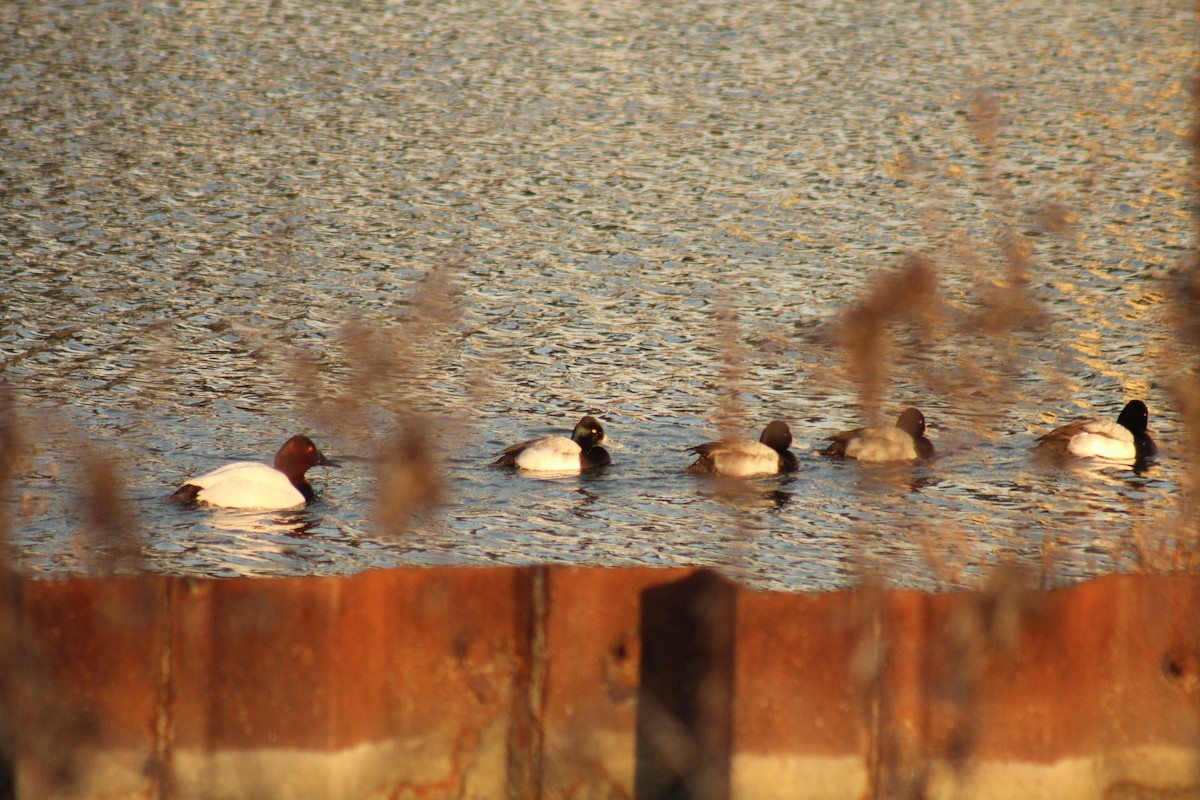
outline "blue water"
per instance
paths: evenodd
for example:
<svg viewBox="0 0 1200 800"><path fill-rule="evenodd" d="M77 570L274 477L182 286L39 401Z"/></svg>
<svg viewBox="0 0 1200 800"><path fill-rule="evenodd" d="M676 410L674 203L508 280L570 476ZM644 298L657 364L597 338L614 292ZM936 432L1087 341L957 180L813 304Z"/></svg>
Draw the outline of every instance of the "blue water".
<svg viewBox="0 0 1200 800"><path fill-rule="evenodd" d="M1137 555L1174 525L1189 461L1172 387L1188 367L1170 319L1170 274L1190 248L1186 80L1198 33L1191 3L985 3L574 5L548 3L190 4L185 10L137 3L16 2L0 8L0 156L0 364L24 433L10 494L10 535L22 570L49 575L106 569L106 541L86 515L90 471L78 467L86 446L113 462L144 567L194 575L341 574L400 564L714 565L758 587L830 589L876 571L902 585L967 585L1012 562L1051 582L1146 566ZM324 499L305 510L263 514L181 509L163 500L181 480L231 459L265 459L295 432L306 432L344 466L312 473ZM1164 454L1148 469L1044 469L1029 456L1035 436L1081 415L1113 415L1132 397L1146 399ZM917 317L889 323L886 349L870 363L880 394L865 396L838 321L914 251L927 255L937 272L936 299ZM801 469L735 493L683 472L689 446L732 431L753 438L772 417L792 425ZM612 440L613 466L598 474L546 480L488 468L493 453L518 440L569 429L586 412L601 417ZM929 464L871 470L814 456L826 435L920 405L942 457ZM404 430L427 442L444 503L410 521L378 507L398 486L380 473L380 456ZM1003 237L1019 236L1028 258L1005 259Z"/></svg>

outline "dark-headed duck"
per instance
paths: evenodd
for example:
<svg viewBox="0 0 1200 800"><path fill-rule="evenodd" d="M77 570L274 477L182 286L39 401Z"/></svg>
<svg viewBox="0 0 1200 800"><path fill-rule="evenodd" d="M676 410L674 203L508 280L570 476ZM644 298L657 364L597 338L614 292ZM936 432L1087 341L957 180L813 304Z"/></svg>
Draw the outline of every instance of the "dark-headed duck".
<svg viewBox="0 0 1200 800"><path fill-rule="evenodd" d="M743 477L772 474L795 470L798 465L797 457L789 450L793 440L788 424L776 419L767 425L757 441L746 439L729 439L701 444L686 449L698 455L696 461L684 470L689 472L714 474L732 477Z"/></svg>
<svg viewBox="0 0 1200 800"><path fill-rule="evenodd" d="M1038 438L1038 449L1064 455L1126 463L1134 463L1157 453L1157 447L1148 432L1148 410L1143 401L1133 400L1126 404L1116 420L1090 419L1078 421L1056 429Z"/></svg>
<svg viewBox="0 0 1200 800"><path fill-rule="evenodd" d="M933 443L925 436L926 424L923 413L915 408L908 408L899 415L895 426L881 425L865 427L836 434L828 438L833 442L821 453L826 456L847 457L866 462L882 462L932 458L934 452Z"/></svg>
<svg viewBox="0 0 1200 800"><path fill-rule="evenodd" d="M531 471L579 471L609 464L612 459L605 448L599 445L606 439L601 423L594 417L585 415L576 425L570 437L558 435L545 436L510 446L503 451L492 466L512 466Z"/></svg>
<svg viewBox="0 0 1200 800"><path fill-rule="evenodd" d="M226 465L203 475L188 479L170 498L179 502L208 504L232 508L282 509L314 502L315 491L304 475L313 466L336 466L335 462L328 460L308 437L299 435L288 439L276 454L273 466L258 462L237 462Z"/></svg>

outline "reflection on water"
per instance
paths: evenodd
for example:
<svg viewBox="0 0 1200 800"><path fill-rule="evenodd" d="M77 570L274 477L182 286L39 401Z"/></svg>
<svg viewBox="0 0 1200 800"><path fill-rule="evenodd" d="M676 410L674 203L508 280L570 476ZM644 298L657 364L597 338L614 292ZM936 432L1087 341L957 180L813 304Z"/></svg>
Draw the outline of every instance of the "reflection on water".
<svg viewBox="0 0 1200 800"><path fill-rule="evenodd" d="M346 7L316 0L295 3L87 4L16 0L0 8L0 101L4 107L0 360L34 445L13 492L14 541L26 570L73 571L80 490L68 476L79 437L108 455L122 473L154 568L196 575L338 573L398 564L566 563L717 566L762 586L838 586L873 567L906 584L982 574L993 563L1016 561L1065 579L1129 565L1130 531L1160 528L1175 514L1186 457L1169 387L1183 368L1172 357L1163 276L1188 247L1185 75L1198 33L1190 2L978 5L733 3L595 6L391 3ZM307 432L346 467L315 476L324 501L292 516L181 513L162 499L179 480L230 459L266 459L289 434ZM933 259L939 303L921 324L898 318L883 340L883 408L865 408L832 335L838 315L913 249ZM739 430L788 419L801 469L733 495L683 473L687 445L720 435L718 406L730 379L720 330L736 330ZM1144 471L1044 469L1029 456L1034 439L1061 420L1114 413L1131 397L1147 398L1163 455ZM445 456L448 506L409 533L378 530L373 459L415 413ZM503 444L594 412L617 442L612 467L592 475L539 479L484 467ZM913 404L924 410L941 457L931 464L877 469L812 456L825 437ZM970 122L977 91L999 103L990 148ZM430 275L446 278L454 313L412 321L428 304ZM999 247L1007 232L1026 236L1027 252Z"/></svg>

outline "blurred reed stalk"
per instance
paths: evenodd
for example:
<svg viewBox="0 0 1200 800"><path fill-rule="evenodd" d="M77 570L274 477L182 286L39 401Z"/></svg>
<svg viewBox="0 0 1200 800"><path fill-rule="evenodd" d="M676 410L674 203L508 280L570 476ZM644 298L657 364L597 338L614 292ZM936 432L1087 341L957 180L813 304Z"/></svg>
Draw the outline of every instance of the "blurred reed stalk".
<svg viewBox="0 0 1200 800"><path fill-rule="evenodd" d="M1037 333L1049 327L1050 317L1029 290L1034 269L1034 241L1019 230L1019 202L1002 176L1004 113L997 95L979 90L968 101L967 120L976 144L976 166L970 181L989 202L984 222L990 239L980 242L957 228L950 210L958 202L941 189L940 177L929 165L933 162L908 151L899 159L900 170L923 200L921 220L931 247L922 257L941 266L941 282L950 286L930 302L938 314L930 345L953 344L953 350L944 347L936 359L911 359L912 366L921 370L919 383L961 411L957 425L988 437L1003 412L994 401L995 393L1013 390L1008 377L1029 368L1030 360L1024 357L1031 343L1020 335ZM1059 236L1069 232L1075 215L1062 203L1041 204L1034 227Z"/></svg>
<svg viewBox="0 0 1200 800"><path fill-rule="evenodd" d="M13 497L18 466L23 461L26 448L23 425L17 413L15 397L8 385L0 381L0 453L5 454L0 460L0 499L8 500ZM0 575L7 575L8 571L15 566L15 554L11 551L10 533L11 523L9 502L2 502L0 506Z"/></svg>
<svg viewBox="0 0 1200 800"><path fill-rule="evenodd" d="M937 274L931 261L923 255L911 253L897 269L876 275L866 295L845 310L836 328L835 341L846 351L846 359L852 377L859 387L860 405L865 419L874 421L879 418L881 401L896 361L890 336L892 325L912 324L924 339L928 337L940 319Z"/></svg>
<svg viewBox="0 0 1200 800"><path fill-rule="evenodd" d="M1034 244L1015 229L1016 204L997 171L1002 115L998 98L982 91L970 100L969 121L979 147L980 167L978 180L994 204L993 228L997 258L989 260L977 249L960 246L943 257L973 277L974 296L966 313L958 312L949 326L953 306L942 294L933 258L920 252L908 255L896 269L874 276L865 294L842 313L833 338L843 350L866 420L876 421L896 369L916 371L907 382L936 392L943 406L959 408L980 431L992 429L1002 413L994 401L997 391L1006 391L1023 343L1015 335L1044 328L1048 318L1029 291ZM848 666L870 703L862 712L873 734L870 761L873 796L908 798L928 797L936 763L948 765L959 788L965 786L986 712L980 705L980 687L987 665L1011 654L1027 615L1036 610L1034 587L1045 582L1054 550L1046 543L1039 582L1028 572L997 566L982 589L946 627L921 640L932 648L925 660L931 664L928 679L894 684L885 679L895 654L912 645L882 599L883 572L858 553L860 615L850 623L859 633L860 647ZM911 526L898 511L885 534L908 536L922 548L936 579L950 587L979 582L968 569L981 560L978 543L962 530ZM955 241L947 213L927 216L931 241ZM941 345L953 345L955 362L950 369L940 366L924 352ZM923 730L935 713L950 723L937 731ZM902 692L897 686L919 686L915 694ZM987 265L999 262L1002 272L998 275Z"/></svg>
<svg viewBox="0 0 1200 800"><path fill-rule="evenodd" d="M52 680L39 652L22 633L22 621L19 609L19 559L11 541L11 508L18 473L28 465L34 443L28 421L19 416L16 400L8 386L0 382L0 477L0 797L11 797L16 790L14 770L18 732L21 743L23 765L37 771L43 784L68 795L74 792L83 742L93 739L94 720L79 709L71 707ZM114 465L80 448L83 534L76 541L84 565L101 574L127 570L139 564L140 538L128 512Z"/></svg>
<svg viewBox="0 0 1200 800"><path fill-rule="evenodd" d="M141 571L144 567L142 552L144 536L139 523L126 496L125 483L115 463L95 447L81 441L78 445L82 517L80 534L73 541L79 563L84 565L88 574L102 576Z"/></svg>
<svg viewBox="0 0 1200 800"><path fill-rule="evenodd" d="M6 455L0 459L0 796L8 796L15 792L11 767L16 761L16 712L20 682L19 666L16 655L21 650L16 601L18 584L15 555L12 549L9 508L14 489L14 476L24 445L21 425L17 416L13 394L6 384L0 383L0 451Z"/></svg>
<svg viewBox="0 0 1200 800"><path fill-rule="evenodd" d="M722 437L742 437L741 429L746 423L745 407L741 397L745 380L746 353L742 344L738 314L727 297L720 295L716 301L715 326L716 346L719 357L718 372L718 402L715 421Z"/></svg>
<svg viewBox="0 0 1200 800"><path fill-rule="evenodd" d="M768 421L779 416L775 410L761 409L764 418L753 423L749 420L743 396L747 380L746 369L749 359L744 345L739 317L730 298L720 294L716 299L714 335L718 361L716 392L718 400L713 419L722 439L747 438L757 440L759 434ZM762 488L745 479L716 475L710 477L716 488L716 496L726 507L734 535L730 547L725 553L729 574L734 577L745 569L751 558L749 550L753 540L749 522L760 508L755 501L763 495Z"/></svg>
<svg viewBox="0 0 1200 800"><path fill-rule="evenodd" d="M1004 113L997 95L981 91L969 98L967 120L977 147L977 169L971 178L991 205L985 221L991 240L984 243L959 234L948 210L951 201L940 195L928 161L908 152L899 160L906 177L927 200L922 218L933 255L914 251L893 269L873 276L863 295L843 311L833 332L833 340L842 350L866 421L891 423L890 414L907 403L890 396L889 387L897 372L908 371L906 382L937 397L937 403L925 410L935 431L938 426L937 406L956 409L955 426L992 438L1008 407L995 402L996 395L1017 396L1011 378L1029 369L1028 351L1039 344L1030 337L1048 328L1051 319L1030 290L1034 266L1035 242L1019 231L1018 201L1002 176ZM964 567L979 546L962 531L909 530L903 518L895 519L895 529L924 539L923 550L936 577L950 586L972 580ZM1051 205L1040 214L1039 227L1050 233L1068 232L1073 215L1064 205ZM1046 541L1041 568L1044 574L1052 573L1053 542ZM899 481L904 473L880 473Z"/></svg>
<svg viewBox="0 0 1200 800"><path fill-rule="evenodd" d="M1151 571L1194 571L1200 567L1200 511L1196 499L1200 484L1200 334L1200 68L1194 67L1190 80L1191 124L1187 141L1190 154L1187 195L1190 199L1193 228L1193 247L1182 263L1167 279L1167 295L1171 299L1169 319L1177 334L1176 345L1164 354L1162 367L1165 381L1179 410L1189 471L1182 483L1178 519L1149 530L1142 526L1134 531L1133 541L1140 566Z"/></svg>
<svg viewBox="0 0 1200 800"><path fill-rule="evenodd" d="M40 413L33 419L22 419L18 412L16 398L6 386L0 384L0 450L5 455L0 470L0 497L8 501L0 507L0 568L20 571L21 556L11 544L11 509L16 506L23 518L43 513L48 500L33 490L27 490L17 498L19 473L33 469L36 451L48 440L63 452L45 468L52 474L58 474L60 460L68 464L71 481L65 485L76 493L68 505L74 512L76 527L70 543L78 573L99 576L135 573L145 568L143 553L145 534L127 496L127 485L118 463L63 417L52 413Z"/></svg>
<svg viewBox="0 0 1200 800"><path fill-rule="evenodd" d="M1002 110L997 96L987 92L978 92L972 97L968 119L979 146L980 165L975 180L986 192L994 205L993 219L995 244L1005 270L998 281L979 283L979 309L969 320L969 327L993 336L1005 336L1013 332L1041 329L1046 323L1048 317L1028 291L1032 272L1033 242L1014 226L1020 218L1017 202L1011 190L1000 176L999 161L1002 152L998 140L1002 123ZM1055 226L1071 216L1065 209L1058 209L1050 225Z"/></svg>
<svg viewBox="0 0 1200 800"><path fill-rule="evenodd" d="M312 416L325 428L348 440L370 442L375 429L389 431L372 456L377 467L376 523L383 534L399 534L409 529L413 518L431 511L445 500L445 487L438 443L445 444L463 433L456 418L444 416L454 410L442 408L438 416L431 411L426 387L439 366L438 355L460 313L456 287L442 271L427 273L404 318L363 320L346 324L340 331L336 348L344 362L335 379L325 372L318 360L299 353L292 362L297 385L309 387L305 400Z"/></svg>

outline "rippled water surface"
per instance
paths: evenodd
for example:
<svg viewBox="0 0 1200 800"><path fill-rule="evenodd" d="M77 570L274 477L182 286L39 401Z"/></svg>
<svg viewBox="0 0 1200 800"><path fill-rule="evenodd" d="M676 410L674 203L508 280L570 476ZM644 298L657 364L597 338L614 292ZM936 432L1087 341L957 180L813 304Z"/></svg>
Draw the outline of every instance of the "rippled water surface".
<svg viewBox="0 0 1200 800"><path fill-rule="evenodd" d="M826 3L317 2L88 3L21 0L0 5L0 272L0 361L24 434L9 506L18 559L28 573L59 574L96 568L97 528L129 514L144 559L158 571L210 575L338 574L400 564L713 565L762 587L823 588L844 585L871 567L904 584L969 582L1000 562L1028 565L1057 580L1132 567L1138 543L1172 524L1187 460L1170 387L1180 372L1165 277L1190 248L1186 79L1197 35L1193 4L1182 0ZM247 514L178 508L163 499L183 479L232 459L266 459L294 432L308 432L343 467L312 472L324 499L304 510ZM1036 435L1083 414L1114 416L1130 397L1146 398L1164 454L1146 470L1040 467L1028 453ZM889 317L885 350L865 360L879 381L878 405L864 393L838 322L916 252L936 270L936 300L915 317ZM801 467L793 476L752 481L738 493L683 472L689 446L734 430L753 437L771 417L791 423ZM613 466L593 475L540 479L486 467L503 445L571 427L584 412L599 415L613 440ZM942 456L929 464L874 470L813 455L824 436L918 404ZM411 489L421 470L379 466L405 430L443 467L443 505L405 530L376 500ZM109 494L93 465L97 453L114 463L120 505L106 512L88 497Z"/></svg>

